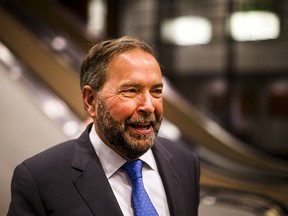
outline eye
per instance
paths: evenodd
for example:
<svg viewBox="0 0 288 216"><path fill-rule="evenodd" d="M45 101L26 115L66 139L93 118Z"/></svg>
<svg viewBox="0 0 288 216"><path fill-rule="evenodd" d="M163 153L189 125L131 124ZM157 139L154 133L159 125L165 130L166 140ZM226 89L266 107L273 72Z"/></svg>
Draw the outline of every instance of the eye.
<svg viewBox="0 0 288 216"><path fill-rule="evenodd" d="M163 91L163 89L162 88L159 88L152 90L151 93L153 96L153 97L158 98L162 97Z"/></svg>
<svg viewBox="0 0 288 216"><path fill-rule="evenodd" d="M128 89L124 91L132 93L134 92L137 92L137 90L135 89Z"/></svg>
<svg viewBox="0 0 288 216"><path fill-rule="evenodd" d="M135 89L126 89L121 92L128 93L134 93L138 91Z"/></svg>
<svg viewBox="0 0 288 216"><path fill-rule="evenodd" d="M128 88L130 89L125 89L121 91L122 95L129 97L136 95L138 91L136 90L138 89L132 88Z"/></svg>

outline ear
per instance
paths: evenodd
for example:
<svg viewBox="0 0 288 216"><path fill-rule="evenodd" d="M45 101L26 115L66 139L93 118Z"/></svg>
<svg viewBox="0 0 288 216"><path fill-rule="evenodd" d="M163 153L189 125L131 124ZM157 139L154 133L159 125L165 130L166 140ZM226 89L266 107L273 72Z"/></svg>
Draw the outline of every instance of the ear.
<svg viewBox="0 0 288 216"><path fill-rule="evenodd" d="M82 99L84 106L85 110L86 110L90 117L94 119L96 116L96 109L95 109L97 97L95 89L94 91L91 86L85 85L82 89Z"/></svg>

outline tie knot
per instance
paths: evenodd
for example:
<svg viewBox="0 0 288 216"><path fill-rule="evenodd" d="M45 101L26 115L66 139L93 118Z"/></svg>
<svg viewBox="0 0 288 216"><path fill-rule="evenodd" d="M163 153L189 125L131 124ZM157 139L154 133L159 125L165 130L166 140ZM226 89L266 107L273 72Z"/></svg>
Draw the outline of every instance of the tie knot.
<svg viewBox="0 0 288 216"><path fill-rule="evenodd" d="M133 182L138 178L142 178L142 161L138 159L139 160L135 160L131 162L126 162L123 166L129 177L132 182Z"/></svg>

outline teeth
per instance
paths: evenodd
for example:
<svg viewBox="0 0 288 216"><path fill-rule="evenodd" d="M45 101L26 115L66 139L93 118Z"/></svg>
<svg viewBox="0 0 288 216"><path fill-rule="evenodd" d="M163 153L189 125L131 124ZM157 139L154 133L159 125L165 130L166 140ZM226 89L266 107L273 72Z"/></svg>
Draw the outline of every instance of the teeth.
<svg viewBox="0 0 288 216"><path fill-rule="evenodd" d="M133 123L130 123L130 126L135 128L148 130L152 124L149 122L143 123L145 122L139 123L141 122L135 123L137 122Z"/></svg>
<svg viewBox="0 0 288 216"><path fill-rule="evenodd" d="M150 128L149 127L149 125L136 125L137 128L146 129Z"/></svg>

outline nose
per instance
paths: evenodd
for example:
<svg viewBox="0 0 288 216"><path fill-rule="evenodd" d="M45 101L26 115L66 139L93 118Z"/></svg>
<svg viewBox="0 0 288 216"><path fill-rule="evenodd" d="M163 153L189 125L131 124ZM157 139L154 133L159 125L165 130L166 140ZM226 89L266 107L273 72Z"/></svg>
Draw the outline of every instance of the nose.
<svg viewBox="0 0 288 216"><path fill-rule="evenodd" d="M139 101L140 102L138 108L138 112L144 113L146 114L150 114L154 112L155 108L153 102L153 98L151 94L149 93L151 92L148 92L141 94Z"/></svg>

